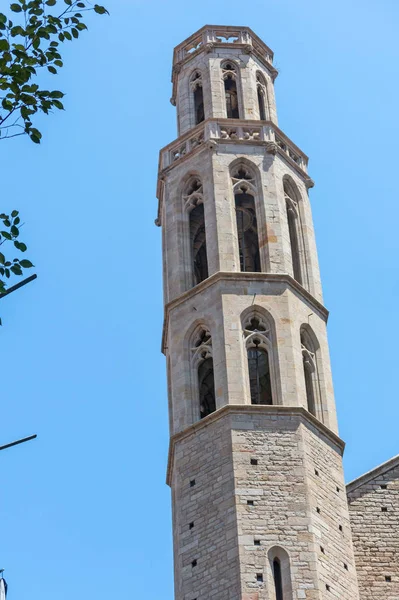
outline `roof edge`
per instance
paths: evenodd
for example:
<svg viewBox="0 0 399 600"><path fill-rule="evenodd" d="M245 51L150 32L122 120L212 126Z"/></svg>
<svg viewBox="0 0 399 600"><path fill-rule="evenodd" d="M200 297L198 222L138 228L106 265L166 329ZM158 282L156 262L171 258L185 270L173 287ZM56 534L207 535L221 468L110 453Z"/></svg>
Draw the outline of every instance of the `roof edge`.
<svg viewBox="0 0 399 600"><path fill-rule="evenodd" d="M367 483L371 480L399 466L399 454L381 464L348 483L346 486L347 494L352 492L359 487Z"/></svg>

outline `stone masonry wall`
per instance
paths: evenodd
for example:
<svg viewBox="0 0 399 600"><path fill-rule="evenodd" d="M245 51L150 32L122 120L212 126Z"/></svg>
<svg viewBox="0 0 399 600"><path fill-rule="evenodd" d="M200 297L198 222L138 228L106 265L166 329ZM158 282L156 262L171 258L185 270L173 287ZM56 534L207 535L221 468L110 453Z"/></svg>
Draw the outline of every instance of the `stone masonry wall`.
<svg viewBox="0 0 399 600"><path fill-rule="evenodd" d="M223 419L202 427L196 432L192 432L176 443L173 464L172 488L175 571L175 600L240 600L240 593L236 519L234 496L234 481L231 448L231 433L228 420Z"/></svg>
<svg viewBox="0 0 399 600"><path fill-rule="evenodd" d="M352 534L361 600L399 600L399 461L396 459L396 466L392 469L380 472L374 477L357 486L349 483L348 492L349 510L352 530Z"/></svg>
<svg viewBox="0 0 399 600"><path fill-rule="evenodd" d="M268 558L269 549L276 546L286 551L290 559L291 583L290 599L325 600L336 598L342 600L354 600L358 598L356 575L350 536L349 522L342 470L341 450L316 428L295 414L276 410L253 411L249 414L234 415L232 426L234 467L236 482L237 515L243 600L275 600L271 567ZM257 574L263 574L263 582L257 581ZM248 505L248 500L253 501L254 505ZM257 465L250 463L255 458ZM343 524L343 532L338 528Z"/></svg>
<svg viewBox="0 0 399 600"><path fill-rule="evenodd" d="M175 442L171 482L173 493L176 590L176 600L275 600L274 589L268 553L276 545L289 555L289 565L283 576L289 578L290 600L357 600L358 596L341 462L341 447L327 434L327 430L318 427L298 408L249 406L228 408L211 416L179 436Z"/></svg>

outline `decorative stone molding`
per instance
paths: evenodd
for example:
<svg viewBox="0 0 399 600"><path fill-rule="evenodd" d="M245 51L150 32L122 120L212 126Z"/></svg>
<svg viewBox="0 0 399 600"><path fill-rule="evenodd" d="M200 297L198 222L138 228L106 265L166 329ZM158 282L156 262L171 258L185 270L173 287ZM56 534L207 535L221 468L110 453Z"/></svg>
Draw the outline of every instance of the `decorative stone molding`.
<svg viewBox="0 0 399 600"><path fill-rule="evenodd" d="M295 407L272 405L239 405L227 404L201 420L197 422L171 437L170 442L168 459L166 483L171 486L174 454L176 443L183 439L196 434L204 428L209 426L220 419L227 418L231 415L239 415L243 414L262 415L269 416L271 420L280 416L292 420L297 418L298 422L298 426L301 424L315 431L321 436L327 440L335 447L337 452L343 455L345 447L344 441L304 408L302 407Z"/></svg>
<svg viewBox="0 0 399 600"><path fill-rule="evenodd" d="M205 44L204 48L207 54L213 52L215 46L214 43L210 42L206 44Z"/></svg>
<svg viewBox="0 0 399 600"><path fill-rule="evenodd" d="M251 55L254 51L254 50L251 44L247 44L244 48L244 53L249 55L250 53Z"/></svg>
<svg viewBox="0 0 399 600"><path fill-rule="evenodd" d="M315 184L313 180L310 178L305 179L305 182L304 182L307 189L312 188L313 188Z"/></svg>
<svg viewBox="0 0 399 600"><path fill-rule="evenodd" d="M171 102L172 106L176 106L176 99L175 97L171 97L170 100L170 104Z"/></svg>
<svg viewBox="0 0 399 600"><path fill-rule="evenodd" d="M266 141L265 144L266 152L270 154L275 155L277 154L278 147L276 143L273 141Z"/></svg>

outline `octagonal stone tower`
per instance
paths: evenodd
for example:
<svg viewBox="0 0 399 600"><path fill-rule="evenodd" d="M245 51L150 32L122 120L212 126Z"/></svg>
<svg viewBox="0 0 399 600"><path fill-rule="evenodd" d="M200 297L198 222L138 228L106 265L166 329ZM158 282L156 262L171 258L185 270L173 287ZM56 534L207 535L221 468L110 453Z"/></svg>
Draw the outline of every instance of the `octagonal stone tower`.
<svg viewBox="0 0 399 600"><path fill-rule="evenodd" d="M162 227L165 311L163 349L167 359L169 409L171 437L167 479L172 491L176 600L326 600L332 598L351 600L359 599L342 465L343 442L338 436L326 327L328 313L323 303L308 189L313 185L307 171L308 157L278 128L274 89L273 52L247 27L205 26L174 49L172 104L177 106L178 138L160 151L157 224Z"/></svg>

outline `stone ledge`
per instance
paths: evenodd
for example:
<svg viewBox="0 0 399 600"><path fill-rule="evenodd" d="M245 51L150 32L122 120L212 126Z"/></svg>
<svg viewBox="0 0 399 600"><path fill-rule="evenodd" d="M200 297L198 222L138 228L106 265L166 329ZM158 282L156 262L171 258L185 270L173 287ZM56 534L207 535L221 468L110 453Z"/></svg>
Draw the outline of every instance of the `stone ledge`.
<svg viewBox="0 0 399 600"><path fill-rule="evenodd" d="M257 273L235 272L224 272L220 271L215 273L199 284L188 290L176 298L165 305L164 314L164 321L162 337L161 350L165 355L169 316L171 311L182 303L207 289L218 282L231 280L235 282L265 281L272 283L286 283L290 289L297 292L307 300L326 322L328 321L329 311L311 294L289 274L279 273Z"/></svg>
<svg viewBox="0 0 399 600"><path fill-rule="evenodd" d="M258 415L263 414L269 416L290 416L299 417L302 423L307 426L313 426L326 438L331 442L338 447L339 451L343 455L345 444L341 438L333 432L310 413L302 407L295 407L272 405L226 405L218 410L180 432L171 436L169 447L166 483L171 487L174 453L176 443L194 434L218 421L226 416L237 414L247 414Z"/></svg>

